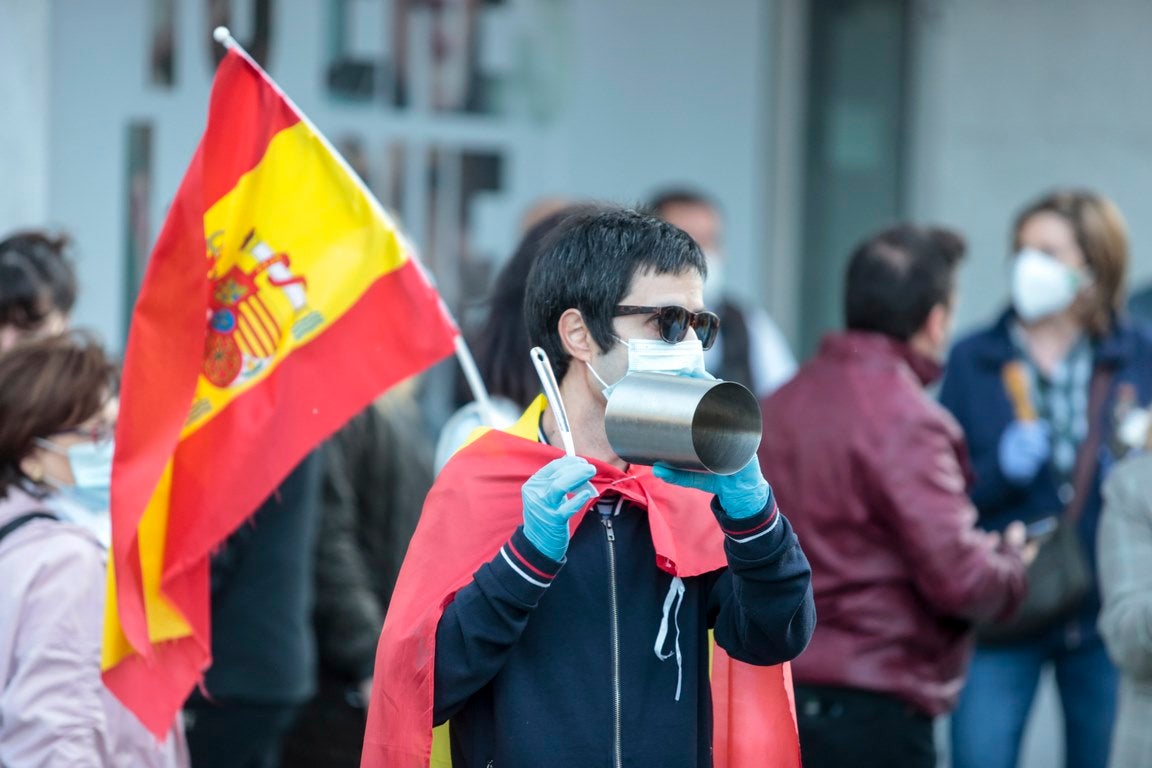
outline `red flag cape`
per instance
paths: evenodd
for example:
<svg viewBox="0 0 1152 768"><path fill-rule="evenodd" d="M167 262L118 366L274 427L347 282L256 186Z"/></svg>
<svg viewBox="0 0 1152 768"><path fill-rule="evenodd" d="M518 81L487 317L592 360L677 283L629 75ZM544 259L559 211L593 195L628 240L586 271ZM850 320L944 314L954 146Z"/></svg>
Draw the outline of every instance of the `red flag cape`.
<svg viewBox="0 0 1152 768"><path fill-rule="evenodd" d="M107 687L155 734L163 734L210 660L209 555L250 515L309 450L390 386L452 353L457 330L396 227L309 123L254 63L231 50L220 64L213 86L206 130L177 193L156 246L133 315L125 362L112 485L113 541L102 666Z"/></svg>
<svg viewBox="0 0 1152 768"><path fill-rule="evenodd" d="M458 590L470 583L475 570L490 560L522 522L521 486L535 471L564 453L534 439L545 401L541 396L509 432L489 431L459 451L443 469L427 499L393 594L380 640L361 768L427 768L432 762L433 683L436 628L443 611ZM731 660L717 646L713 674L716 768L792 767L800 764L788 666L756 667ZM627 472L591 459L597 473L591 482L601 493L610 489L647 511L658 567L675 576L690 577L727 567L723 535L708 509L711 496L659 481L648 467L634 466ZM572 530L594 502L571 519ZM442 746L437 742L436 766L443 765Z"/></svg>

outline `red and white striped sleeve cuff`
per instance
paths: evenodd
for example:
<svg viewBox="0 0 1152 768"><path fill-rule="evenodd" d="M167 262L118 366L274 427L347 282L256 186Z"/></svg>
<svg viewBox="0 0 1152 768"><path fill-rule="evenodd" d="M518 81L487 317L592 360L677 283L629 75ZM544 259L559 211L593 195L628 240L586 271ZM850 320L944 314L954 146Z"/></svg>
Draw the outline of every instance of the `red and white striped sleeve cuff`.
<svg viewBox="0 0 1152 768"><path fill-rule="evenodd" d="M770 533L778 527L780 516L774 495L771 494L764 510L751 517L745 518L733 518L720 512L718 516L723 533L735 543L746 543L760 538Z"/></svg>
<svg viewBox="0 0 1152 768"><path fill-rule="evenodd" d="M550 585L562 566L562 562L554 561L540 553L531 543L520 528L500 550L500 556L511 569L526 581L544 589Z"/></svg>

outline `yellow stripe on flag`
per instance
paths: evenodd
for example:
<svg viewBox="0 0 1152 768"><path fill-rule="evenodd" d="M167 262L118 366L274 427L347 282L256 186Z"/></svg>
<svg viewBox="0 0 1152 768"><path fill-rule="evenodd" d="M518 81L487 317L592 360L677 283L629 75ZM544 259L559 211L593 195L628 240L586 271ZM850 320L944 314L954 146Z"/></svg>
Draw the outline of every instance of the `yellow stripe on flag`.
<svg viewBox="0 0 1152 768"><path fill-rule="evenodd" d="M225 330L240 346L219 351L224 365L243 366L236 379L221 387L202 375L182 439L195 431L240 394L258 384L294 349L309 342L349 310L374 282L408 262L406 246L395 227L351 180L306 124L299 123L275 135L259 164L204 215L206 241L216 260L212 277L214 306L226 305L221 314Z"/></svg>
<svg viewBox="0 0 1152 768"><path fill-rule="evenodd" d="M149 638L153 643L191 636L193 631L184 616L160 593L163 569L173 462L170 458L142 518L138 529L140 561ZM102 669L108 669L135 652L121 628L119 621L115 570L110 560L102 656Z"/></svg>

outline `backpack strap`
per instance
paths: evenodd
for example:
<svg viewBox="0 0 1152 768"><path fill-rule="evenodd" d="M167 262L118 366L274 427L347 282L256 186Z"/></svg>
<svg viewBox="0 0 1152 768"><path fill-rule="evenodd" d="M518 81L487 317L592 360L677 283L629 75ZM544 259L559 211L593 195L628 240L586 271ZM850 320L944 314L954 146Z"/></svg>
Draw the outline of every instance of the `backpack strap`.
<svg viewBox="0 0 1152 768"><path fill-rule="evenodd" d="M1099 460L1099 448L1101 444L1105 415L1104 407L1110 390L1114 372L1110 367L1098 366L1094 371L1090 382L1088 408L1088 434L1079 449L1073 475L1073 498L1064 511L1064 518L1073 524L1079 519L1097 473Z"/></svg>
<svg viewBox="0 0 1152 768"><path fill-rule="evenodd" d="M24 514L15 518L0 528L0 540L1 540L27 523L37 519L43 519L60 520L56 515L42 511L37 511Z"/></svg>

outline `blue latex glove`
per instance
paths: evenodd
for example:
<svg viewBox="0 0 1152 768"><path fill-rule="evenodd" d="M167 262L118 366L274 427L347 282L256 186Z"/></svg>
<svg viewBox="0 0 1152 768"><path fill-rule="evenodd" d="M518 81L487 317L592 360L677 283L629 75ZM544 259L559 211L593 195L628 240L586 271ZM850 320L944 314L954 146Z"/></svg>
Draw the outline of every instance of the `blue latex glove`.
<svg viewBox="0 0 1152 768"><path fill-rule="evenodd" d="M739 519L753 516L761 511L767 503L770 491L769 485L762 475L757 457L753 456L745 466L734 474L725 476L710 473L676 469L661 463L654 464L653 474L664 481L685 487L698 489L715 494L718 498L721 506L729 517Z"/></svg>
<svg viewBox="0 0 1152 768"><path fill-rule="evenodd" d="M1050 428L1046 423L1038 421L1014 421L1007 429L1001 437L998 448L998 455L1001 471L1008 480L1017 485L1030 483L1050 456L1051 451Z"/></svg>
<svg viewBox="0 0 1152 768"><path fill-rule="evenodd" d="M563 560L570 537L568 526L569 519L599 493L588 481L595 475L596 469L584 458L564 456L547 464L526 481L522 488L522 494L525 536L544 555L555 561Z"/></svg>

